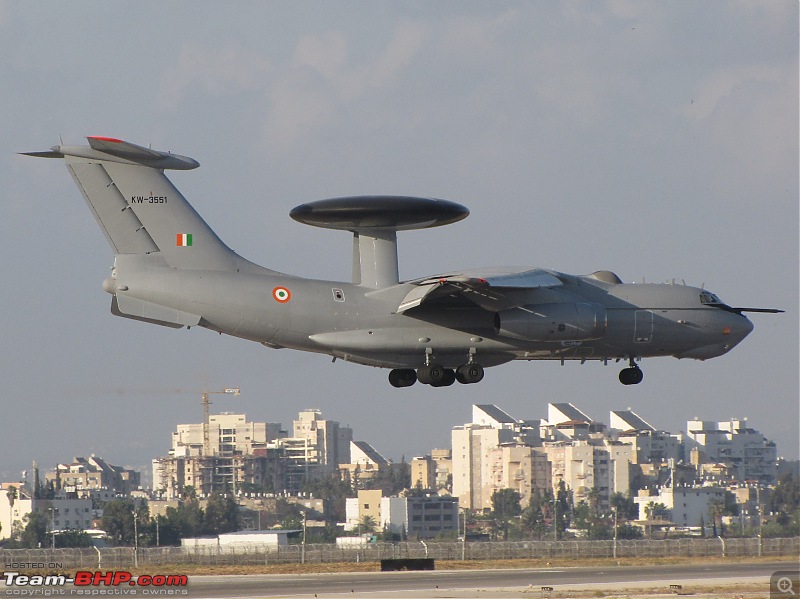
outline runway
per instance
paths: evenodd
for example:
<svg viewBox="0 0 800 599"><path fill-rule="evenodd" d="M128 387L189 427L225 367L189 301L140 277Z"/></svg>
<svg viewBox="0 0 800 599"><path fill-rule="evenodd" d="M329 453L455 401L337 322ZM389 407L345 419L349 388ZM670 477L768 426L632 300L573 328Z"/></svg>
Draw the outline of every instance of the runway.
<svg viewBox="0 0 800 599"><path fill-rule="evenodd" d="M636 589L648 588L659 594L670 594L670 585L682 585L685 592L691 592L693 587L729 586L738 583L756 585L768 593L771 576L777 571L796 570L798 565L790 562L707 564L666 566L568 568L504 570L363 573L296 575L200 576L190 576L187 596L201 598L243 598L248 597L293 598L304 597L331 598L348 597L481 598L527 596L543 597L542 587L552 587L554 598L561 592L582 589L589 591Z"/></svg>

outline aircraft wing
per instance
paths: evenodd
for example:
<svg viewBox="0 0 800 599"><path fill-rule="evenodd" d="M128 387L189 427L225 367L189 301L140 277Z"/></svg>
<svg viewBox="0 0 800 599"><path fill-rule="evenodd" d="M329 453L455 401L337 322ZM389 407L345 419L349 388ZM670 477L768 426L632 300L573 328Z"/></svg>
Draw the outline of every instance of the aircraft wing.
<svg viewBox="0 0 800 599"><path fill-rule="evenodd" d="M495 311L522 305L527 302L527 296L525 292L539 288L550 288L563 285L561 281L552 271L541 269L514 270L510 269L493 269L485 271L465 271L447 274L411 281L415 285L407 294L398 307L397 313L402 313L417 307L434 299L451 297L455 300L460 297L468 300L485 309Z"/></svg>

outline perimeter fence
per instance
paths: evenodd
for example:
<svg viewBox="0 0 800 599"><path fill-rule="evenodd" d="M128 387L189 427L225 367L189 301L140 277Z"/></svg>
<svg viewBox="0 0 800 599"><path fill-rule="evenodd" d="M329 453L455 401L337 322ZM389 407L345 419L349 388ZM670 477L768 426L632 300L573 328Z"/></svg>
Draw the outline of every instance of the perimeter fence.
<svg viewBox="0 0 800 599"><path fill-rule="evenodd" d="M331 544L292 545L268 547L257 545L194 547L150 547L135 551L132 547L68 549L0 550L0 554L6 570L31 568L107 570L154 566L191 564L206 565L261 565L293 563L375 562L382 559L429 558L440 560L500 560L553 558L583 560L596 558L739 557L800 557L800 537L788 538L746 538L699 538L654 540L612 540L595 541L583 540L492 542L428 542L370 543L354 546L338 546Z"/></svg>

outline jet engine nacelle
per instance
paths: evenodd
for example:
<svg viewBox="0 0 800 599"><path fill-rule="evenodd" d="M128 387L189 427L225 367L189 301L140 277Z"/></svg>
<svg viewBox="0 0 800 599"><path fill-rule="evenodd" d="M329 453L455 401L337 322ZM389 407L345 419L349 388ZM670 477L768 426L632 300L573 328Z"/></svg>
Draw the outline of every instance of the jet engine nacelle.
<svg viewBox="0 0 800 599"><path fill-rule="evenodd" d="M496 313L494 323L498 335L533 341L551 341L586 340L604 337L606 330L606 310L602 305L591 303L582 303L557 303L528 305Z"/></svg>

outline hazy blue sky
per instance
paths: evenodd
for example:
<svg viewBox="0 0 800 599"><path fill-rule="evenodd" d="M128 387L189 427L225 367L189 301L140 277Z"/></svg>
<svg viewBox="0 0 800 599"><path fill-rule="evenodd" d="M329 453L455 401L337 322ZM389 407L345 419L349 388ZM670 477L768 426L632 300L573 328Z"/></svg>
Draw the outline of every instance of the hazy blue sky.
<svg viewBox="0 0 800 599"><path fill-rule="evenodd" d="M245 411L251 420L281 421L287 429L302 408L319 408L391 458L409 457L450 445L450 427L469 421L471 403L496 403L517 418L543 418L549 401L571 401L596 419L607 421L609 410L631 407L652 424L677 433L691 417L722 420L741 416L779 444L779 455L798 458L798 3L794 0L763 2L187 2L0 2L0 129L2 332L0 399L0 479L12 479L35 458L42 467L93 452L119 464L144 464L167 451L176 424L201 421L200 391L241 385L242 397L214 400L213 411ZM783 307L785 315L752 315L756 331L730 354L710 361L644 360L645 382L627 389L617 382L618 365L533 362L490 369L481 385L396 390L388 385L385 372L297 352L273 350L199 329L176 331L113 317L101 286L114 257L62 163L19 156L14 153L83 142L86 135L109 135L194 157L202 167L169 176L222 238L243 256L284 273L349 280L350 235L307 227L288 219L289 209L307 201L344 195L397 194L447 198L470 207L471 217L447 228L399 234L401 278L411 278L464 267L530 264L578 274L610 268L628 282L680 280L712 290L733 306Z"/></svg>

